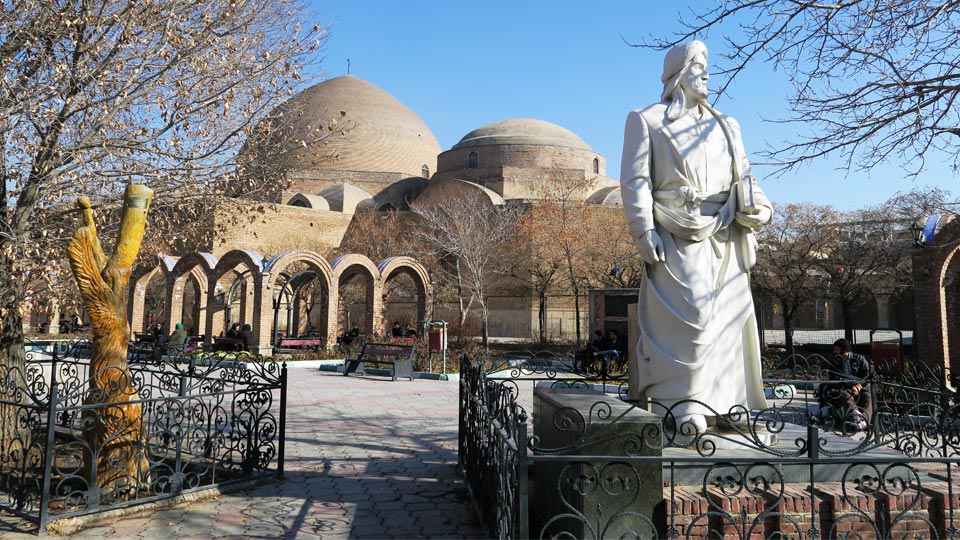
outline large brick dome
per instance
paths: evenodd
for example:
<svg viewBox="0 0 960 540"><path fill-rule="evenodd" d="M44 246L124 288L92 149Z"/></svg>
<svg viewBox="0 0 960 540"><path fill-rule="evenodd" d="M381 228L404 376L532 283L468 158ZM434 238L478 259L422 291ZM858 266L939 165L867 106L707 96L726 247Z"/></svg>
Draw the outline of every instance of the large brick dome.
<svg viewBox="0 0 960 540"><path fill-rule="evenodd" d="M510 119L494 122L473 130L463 137L452 149L481 146L496 145L539 145L568 147L591 151L593 150L578 136L565 128L549 122L541 120L522 119Z"/></svg>
<svg viewBox="0 0 960 540"><path fill-rule="evenodd" d="M435 170L440 147L435 137L418 116L396 99L378 87L356 77L347 75L330 79L303 90L273 111L267 121L282 129L272 130L267 141L250 141L245 152L255 147L256 159L268 166L303 172L338 171L398 173L402 176L422 176L426 166L430 174ZM333 119L346 131L318 141L319 130L330 124Z"/></svg>

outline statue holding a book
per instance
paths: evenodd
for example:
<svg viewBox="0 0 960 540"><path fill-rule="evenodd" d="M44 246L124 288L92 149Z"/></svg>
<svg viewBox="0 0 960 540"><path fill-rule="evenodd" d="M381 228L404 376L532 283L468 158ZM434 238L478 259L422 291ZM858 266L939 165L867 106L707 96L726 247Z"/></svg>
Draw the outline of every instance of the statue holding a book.
<svg viewBox="0 0 960 540"><path fill-rule="evenodd" d="M626 121L621 176L624 211L645 266L638 305L639 338L635 363L631 368L631 396L655 400L660 413L682 430L706 431L708 417L729 415L742 422L745 411L766 408L761 379L759 339L748 274L756 259L755 233L772 218L772 206L753 179L736 120L718 112L708 102L707 46L695 41L672 48L665 56L661 102L631 112Z"/></svg>

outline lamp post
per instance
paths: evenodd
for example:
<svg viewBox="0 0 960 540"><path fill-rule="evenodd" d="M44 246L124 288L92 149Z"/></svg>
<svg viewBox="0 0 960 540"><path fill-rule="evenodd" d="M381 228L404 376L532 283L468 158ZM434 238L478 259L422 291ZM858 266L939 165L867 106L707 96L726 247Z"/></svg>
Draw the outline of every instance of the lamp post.
<svg viewBox="0 0 960 540"><path fill-rule="evenodd" d="M913 243L913 247L917 248L921 248L926 247L925 239L924 234L924 228L919 225L915 220L910 226L910 230L912 235Z"/></svg>

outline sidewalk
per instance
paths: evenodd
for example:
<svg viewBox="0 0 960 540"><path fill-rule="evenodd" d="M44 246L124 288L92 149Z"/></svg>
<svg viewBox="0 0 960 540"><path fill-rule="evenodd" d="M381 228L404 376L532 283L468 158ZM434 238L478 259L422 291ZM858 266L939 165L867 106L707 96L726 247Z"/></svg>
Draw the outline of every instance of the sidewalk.
<svg viewBox="0 0 960 540"><path fill-rule="evenodd" d="M344 377L340 374L293 365L289 372L285 473L284 480L212 499L97 522L69 536L46 535L42 538L220 539L413 538L483 538L457 468L458 383L418 379L393 381L384 377ZM0 538L37 538L32 534L13 533L9 524L17 520L0 513Z"/></svg>

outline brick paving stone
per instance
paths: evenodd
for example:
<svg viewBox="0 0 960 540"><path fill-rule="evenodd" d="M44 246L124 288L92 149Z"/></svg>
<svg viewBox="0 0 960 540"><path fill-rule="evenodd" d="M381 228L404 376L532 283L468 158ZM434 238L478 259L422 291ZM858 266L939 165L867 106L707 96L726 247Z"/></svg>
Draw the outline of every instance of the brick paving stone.
<svg viewBox="0 0 960 540"><path fill-rule="evenodd" d="M286 463L284 480L216 498L113 519L102 519L68 537L49 534L44 539L141 538L145 540L168 540L272 538L299 540L342 538L482 538L457 468L457 383L423 380L393 382L382 378L350 378L295 366L290 368L288 395ZM37 537L14 532L0 520L0 537L15 539Z"/></svg>

